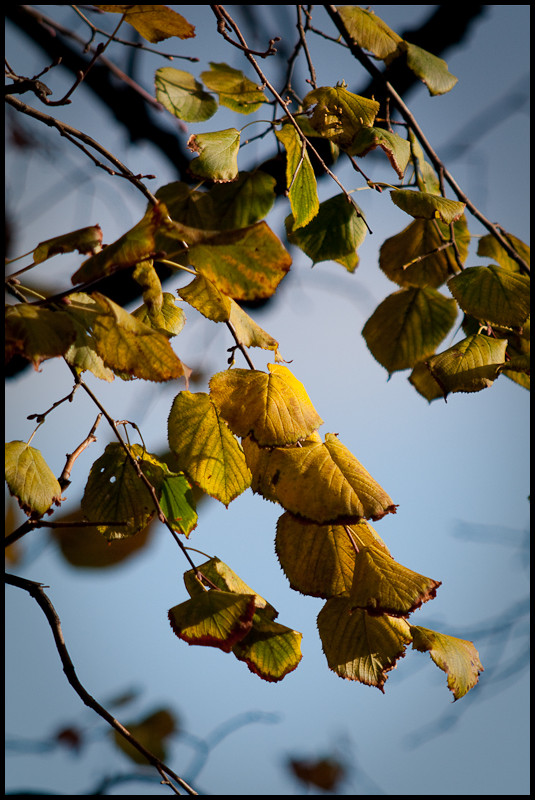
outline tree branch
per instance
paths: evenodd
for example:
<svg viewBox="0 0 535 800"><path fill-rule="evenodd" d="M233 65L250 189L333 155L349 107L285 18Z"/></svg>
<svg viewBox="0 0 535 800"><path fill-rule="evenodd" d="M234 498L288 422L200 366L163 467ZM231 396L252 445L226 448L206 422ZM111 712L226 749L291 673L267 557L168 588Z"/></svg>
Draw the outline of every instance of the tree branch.
<svg viewBox="0 0 535 800"><path fill-rule="evenodd" d="M81 683L78 677L66 646L59 617L52 603L44 591L42 584L14 575L6 574L6 583L15 586L24 590L34 598L45 615L51 629L65 675L69 683L84 703L101 717L155 767L162 776L164 782L172 789L175 794L181 794L168 778L170 778L190 795L199 795L195 790L164 763L143 746L130 732L101 705L97 702Z"/></svg>

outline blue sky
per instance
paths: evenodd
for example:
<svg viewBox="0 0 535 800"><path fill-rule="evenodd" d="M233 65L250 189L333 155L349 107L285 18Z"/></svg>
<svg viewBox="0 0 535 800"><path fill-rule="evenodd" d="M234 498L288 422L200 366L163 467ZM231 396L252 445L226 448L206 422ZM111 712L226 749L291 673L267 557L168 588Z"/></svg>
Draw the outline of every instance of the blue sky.
<svg viewBox="0 0 535 800"><path fill-rule="evenodd" d="M410 621L475 641L486 667L477 689L453 705L444 674L423 654L409 651L390 674L384 692L342 680L328 670L316 630L316 616L323 602L292 592L275 559L273 543L279 509L247 491L227 509L214 501L204 504L190 545L220 557L279 610L281 622L303 632L303 662L280 684L265 684L231 656L206 648L189 647L171 635L166 610L187 598L181 577L186 566L172 539L158 529L145 556L102 574L67 568L53 546L41 546L46 534L37 531L28 545L29 562L17 571L44 584L60 616L67 644L82 683L102 702L130 686L143 690L135 704L118 718L127 721L158 705L173 707L188 734L203 737L238 714L264 715L225 738L212 752L195 785L208 794L302 794L283 767L287 758L341 753L355 769L340 794L528 794L528 711L526 670L515 672L528 635L523 623L484 637L485 626L527 595L525 537L528 521L529 468L528 393L502 376L490 390L427 404L409 385L406 372L390 378L370 354L359 332L378 303L395 288L377 268L379 244L406 226L409 219L386 198L359 191L358 198L373 231L360 250L361 264L353 276L332 262L315 266L298 251L280 302L256 319L273 336L325 422L320 432L334 431L399 505L398 512L375 525L397 561L443 582L436 599L417 612ZM424 87L411 95L408 104L439 154L461 141L466 124L494 105L493 121L470 135L469 148L447 166L484 215L529 242L528 195L529 118L526 106L510 111L506 100L528 83L529 6L489 6L461 46L445 55L450 70L460 81L448 96L430 98ZM40 166L33 155L24 164L15 153L7 160L8 203L18 225L17 252L25 252L50 236L99 222L109 243L140 218L146 202L134 189L103 175L90 183L94 170L71 151L66 161ZM7 587L6 727L8 737L44 738L67 722L102 727L65 681L44 615L24 592ZM31 787L69 794L86 793L100 775L129 771L129 763L98 738L86 754L11 755L6 762L6 790ZM166 420L177 387L101 383L89 375L88 382L114 418L137 420L152 451L166 445ZM47 408L71 390L70 374L57 359L7 385L7 439L27 439L34 428L27 415ZM174 179L166 163L146 146L128 146L100 107L76 100L57 113L116 152L133 171L157 174L152 190ZM58 475L65 455L90 429L97 412L78 392L75 402L52 414L33 441ZM187 311L188 323L175 348L186 363L200 363L208 376L225 367L229 343L225 332ZM197 39L179 45L180 51L207 57L197 65L175 64L198 75L212 61L226 61L249 74L246 64L218 38L208 6L175 7L197 27ZM313 54L320 84L363 84L359 68L320 39ZM5 54L16 71L32 76L45 64L9 26ZM394 31L416 26L433 6L373 6ZM72 504L83 488L89 467L110 438L101 423L98 443L79 460L68 495ZM194 752L185 735L177 738L168 762L186 777ZM77 264L67 256L50 261L51 273L67 283ZM189 132L244 125L244 120L224 113ZM165 790L131 782L109 793L163 794ZM393 173L376 158L372 164L374 179L392 180ZM150 89L153 71L163 64L155 57L144 66L143 81ZM281 205L267 220L276 232L289 210ZM256 368L265 369L266 355L252 352ZM265 39L281 34L266 21ZM324 198L335 193L332 185L321 183ZM327 18L318 14L317 27L328 27ZM484 231L469 218L473 235ZM474 244L469 266L478 265ZM342 173L348 184L355 181L354 173ZM51 182L58 192L45 194Z"/></svg>

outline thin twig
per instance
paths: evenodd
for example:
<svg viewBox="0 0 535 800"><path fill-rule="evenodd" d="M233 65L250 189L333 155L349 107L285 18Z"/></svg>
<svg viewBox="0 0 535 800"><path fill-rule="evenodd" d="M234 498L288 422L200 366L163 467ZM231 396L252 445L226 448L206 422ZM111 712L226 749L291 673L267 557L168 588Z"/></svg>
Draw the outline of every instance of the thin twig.
<svg viewBox="0 0 535 800"><path fill-rule="evenodd" d="M59 617L42 584L14 575L6 574L6 582L10 585L23 589L33 597L45 615L51 629L65 675L69 683L84 703L101 717L132 746L145 757L148 762L157 769L166 784L170 786L175 794L180 794L179 790L169 781L169 777L190 795L198 795L198 793L163 762L142 745L126 728L101 705L97 702L81 683L78 677L66 646Z"/></svg>
<svg viewBox="0 0 535 800"><path fill-rule="evenodd" d="M506 252L520 267L522 272L526 274L530 273L529 265L515 250L501 233L498 227L488 220L474 205L458 185L435 152L412 114L392 85L386 80L381 72L364 52L351 38L335 6L324 6L324 7L354 56L365 68L373 78L381 81L394 103L427 154L438 173L442 173L445 179L459 200L464 203L470 212L494 237Z"/></svg>

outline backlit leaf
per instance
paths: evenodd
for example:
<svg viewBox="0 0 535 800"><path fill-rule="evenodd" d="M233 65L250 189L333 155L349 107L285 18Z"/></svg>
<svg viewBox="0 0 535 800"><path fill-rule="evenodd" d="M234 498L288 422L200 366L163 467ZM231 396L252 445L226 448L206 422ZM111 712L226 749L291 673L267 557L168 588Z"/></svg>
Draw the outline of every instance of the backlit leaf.
<svg viewBox="0 0 535 800"><path fill-rule="evenodd" d="M142 379L159 382L189 376L189 371L175 354L168 340L167 336L148 326L103 295L95 292L92 296L108 311L97 316L93 326L93 332L97 351L107 366L116 371Z"/></svg>
<svg viewBox="0 0 535 800"><path fill-rule="evenodd" d="M409 142L405 139L398 135L382 128L363 127L356 135L351 146L347 151L351 155L364 156L370 151L379 147L385 152L393 168L401 179L403 176L411 155L411 150Z"/></svg>
<svg viewBox="0 0 535 800"><path fill-rule="evenodd" d="M456 700L463 696L476 685L479 679L479 674L483 671L478 652L471 641L464 640L418 626L410 626L410 631L413 638L412 648L422 652L428 652L435 664L447 674L447 685Z"/></svg>
<svg viewBox="0 0 535 800"><path fill-rule="evenodd" d="M278 238L265 222L259 222L251 226L237 231L223 232L190 247L188 255L191 264L200 272L207 277L225 294L238 301L246 301L263 299L271 296L290 268L291 257Z"/></svg>
<svg viewBox="0 0 535 800"><path fill-rule="evenodd" d="M99 532L109 540L131 536L144 529L157 510L147 487L141 483L136 470L121 445L115 442L108 444L102 456L95 461L90 471L81 503L81 508L85 518L89 521L94 522ZM143 472L147 472L152 466L150 461L144 461L142 448L134 444L130 451L138 461Z"/></svg>
<svg viewBox="0 0 535 800"><path fill-rule="evenodd" d="M406 51L407 65L428 88L430 95L434 96L443 94L449 92L459 80L449 72L447 64L444 60L415 45L408 42L403 42L402 46Z"/></svg>
<svg viewBox="0 0 535 800"><path fill-rule="evenodd" d="M240 113L249 114L258 109L264 103L268 101L266 96L256 83L244 76L242 72L223 63L210 63L211 70L201 73L201 78L207 87L218 94L220 104Z"/></svg>
<svg viewBox="0 0 535 800"><path fill-rule="evenodd" d="M42 362L50 358L64 355L76 338L76 329L72 321L66 313L24 303L5 306L5 359L6 363L16 355L22 356L32 363L36 371Z"/></svg>
<svg viewBox="0 0 535 800"><path fill-rule="evenodd" d="M54 504L59 505L61 501L61 488L59 483L39 450L22 441L12 441L5 444L5 477L10 493L16 497L21 508L29 515L33 513L42 516Z"/></svg>
<svg viewBox="0 0 535 800"><path fill-rule="evenodd" d="M310 113L310 124L318 134L329 139L342 148L350 147L355 136L362 127L371 127L379 110L379 102L354 94L341 85L334 87L322 87L309 92L303 100L303 108Z"/></svg>
<svg viewBox="0 0 535 800"><path fill-rule="evenodd" d="M218 590L209 590L196 595L169 610L168 617L174 633L189 644L218 647L225 652L230 652L233 646L250 631L255 608L255 595L240 594Z"/></svg>
<svg viewBox="0 0 535 800"><path fill-rule="evenodd" d="M176 455L180 467L203 491L227 505L250 485L250 475L242 448L228 428L226 423L220 416L210 396L205 393L193 393L186 391L178 394L174 399L168 422L168 435L170 448Z"/></svg>
<svg viewBox="0 0 535 800"><path fill-rule="evenodd" d="M462 392L476 392L489 387L498 376L505 361L505 354L507 346L507 339L496 339L480 334L476 334L466 338L444 351L430 358L427 363L431 373L442 389L445 398L449 393Z"/></svg>
<svg viewBox="0 0 535 800"><path fill-rule="evenodd" d="M352 608L364 608L371 614L389 614L393 616L406 616L418 608L424 603L436 596L436 591L441 583L417 573L399 564L388 554L372 545L361 548L356 558L350 597Z"/></svg>
<svg viewBox="0 0 535 800"><path fill-rule="evenodd" d="M238 176L237 156L240 142L240 132L232 127L231 129L210 133L194 134L188 139L187 146L192 152L198 153L199 157L190 162L189 168L191 172L198 176L211 179L216 182L223 182L234 181Z"/></svg>
<svg viewBox="0 0 535 800"><path fill-rule="evenodd" d="M356 204L350 202L344 194L339 194L321 203L318 214L308 225L294 231L294 220L292 214L285 220L288 239L292 244L296 245L311 258L313 264L323 261L332 260L342 262L346 257L354 254L365 238L367 230L363 216Z"/></svg>
<svg viewBox="0 0 535 800"><path fill-rule="evenodd" d="M444 397L442 389L432 375L425 361L418 361L415 365L408 379L415 389L430 403L434 400Z"/></svg>
<svg viewBox="0 0 535 800"><path fill-rule="evenodd" d="M259 448L250 437L243 440L243 448L253 477L251 486L254 492L262 494L266 499L280 503L286 510L306 519L320 523L357 522L363 519L379 519L388 513L395 513L396 507L390 498L345 446L332 434L326 434L324 444L318 438L312 437L294 447Z"/></svg>
<svg viewBox="0 0 535 800"><path fill-rule="evenodd" d="M174 296L167 292L163 292L162 297L162 304L160 310L149 309L146 302L132 313L132 316L144 324L156 330L170 338L179 334L185 325L186 319L184 312L176 303Z"/></svg>
<svg viewBox="0 0 535 800"><path fill-rule="evenodd" d="M277 364L268 364L269 373L254 370L234 369L218 373L212 377L209 383L212 400L220 413L236 436L245 437L251 432L257 443L263 446L294 444L300 439L304 439L323 422L315 410L302 383L296 379L287 367Z"/></svg>
<svg viewBox="0 0 535 800"><path fill-rule="evenodd" d="M160 492L159 503L168 521L174 530L178 531L188 536L197 524L197 515L190 484L183 474L174 474L167 472L159 488Z"/></svg>
<svg viewBox="0 0 535 800"><path fill-rule="evenodd" d="M179 296L206 317L214 322L228 321L230 318L232 299L222 292L207 278L202 275L198 275L190 284L178 290Z"/></svg>
<svg viewBox="0 0 535 800"><path fill-rule="evenodd" d="M261 610L265 618L274 619L278 616L278 612L262 597L249 586L226 564L219 559L215 557L198 566L197 571L212 584L219 589L243 595L255 595L255 610ZM184 582L187 590L191 597L203 592L203 584L198 582L196 572L192 569L184 573Z"/></svg>
<svg viewBox="0 0 535 800"><path fill-rule="evenodd" d="M284 145L286 152L286 182L288 195L292 210L294 230L308 224L316 215L319 209L319 203L315 175L308 154L305 141L300 137L293 125L287 124L282 126L281 130L276 132L277 139Z"/></svg>
<svg viewBox="0 0 535 800"><path fill-rule="evenodd" d="M172 114L182 120L195 123L206 121L216 113L218 106L216 101L190 73L171 67L156 69L155 78L156 99Z"/></svg>
<svg viewBox="0 0 535 800"><path fill-rule="evenodd" d="M389 61L399 54L399 45L402 41L401 37L391 29L370 9L364 9L357 6L342 6L338 8L338 12L347 30L354 42L380 59Z"/></svg>
<svg viewBox="0 0 535 800"><path fill-rule="evenodd" d="M477 253L478 255L490 258L505 268L515 272L519 271L519 265L506 252L501 245L492 234L488 234L479 240ZM530 264L530 247L513 235L504 232L504 236L521 258L523 258L529 266Z"/></svg>
<svg viewBox="0 0 535 800"><path fill-rule="evenodd" d="M348 596L352 586L357 548L375 546L389 552L380 538L366 521L350 525L321 525L299 519L286 511L278 520L275 547L277 556L292 589L310 596L327 598L340 595Z"/></svg>
<svg viewBox="0 0 535 800"><path fill-rule="evenodd" d="M154 236L157 229L167 217L167 211L162 203L151 205L142 219L135 226L113 243L105 247L94 255L84 261L80 267L73 275L71 279L73 284L97 280L118 270L133 266L139 262L154 255L156 250Z"/></svg>
<svg viewBox="0 0 535 800"><path fill-rule="evenodd" d="M296 669L302 657L300 646L302 634L256 613L251 631L233 647L233 653L240 661L244 661L252 672L268 682L276 682L281 680L290 672Z"/></svg>
<svg viewBox="0 0 535 800"><path fill-rule="evenodd" d="M49 239L40 243L33 252L33 259L35 264L41 263L49 258L59 254L76 251L82 254L98 252L101 248L102 242L102 231L99 224L87 227Z"/></svg>
<svg viewBox="0 0 535 800"><path fill-rule="evenodd" d="M491 264L487 266L468 268L448 282L449 289L464 311L482 322L518 328L526 321L530 313L530 277Z"/></svg>
<svg viewBox="0 0 535 800"><path fill-rule="evenodd" d="M125 21L131 25L144 38L153 44L174 36L183 39L195 37L195 27L179 14L166 6L160 5L100 5L96 7L105 12L125 14Z"/></svg>
<svg viewBox="0 0 535 800"><path fill-rule="evenodd" d="M390 194L392 202L408 214L416 218L433 219L437 219L447 224L457 221L463 213L465 208L465 204L461 202L442 197L431 193L404 189L394 189Z"/></svg>
<svg viewBox="0 0 535 800"><path fill-rule="evenodd" d="M406 646L411 640L409 625L404 619L384 615L373 616L363 609L351 610L351 601L344 596L328 599L319 614L317 622L323 649L330 669L344 678L375 686L384 692L384 684L387 679L386 673L395 667L398 659L404 655Z"/></svg>
<svg viewBox="0 0 535 800"><path fill-rule="evenodd" d="M407 288L391 294L380 304L364 326L362 334L374 358L386 368L389 373L409 368L434 351L454 325L457 314L457 304L453 299L445 297L433 288Z"/></svg>
<svg viewBox="0 0 535 800"><path fill-rule="evenodd" d="M436 289L459 270L453 246L443 246L450 239L449 228L437 220L414 219L403 231L385 240L380 249L379 265L388 278L401 286L428 286ZM467 258L470 236L464 215L454 225L454 235L461 262Z"/></svg>

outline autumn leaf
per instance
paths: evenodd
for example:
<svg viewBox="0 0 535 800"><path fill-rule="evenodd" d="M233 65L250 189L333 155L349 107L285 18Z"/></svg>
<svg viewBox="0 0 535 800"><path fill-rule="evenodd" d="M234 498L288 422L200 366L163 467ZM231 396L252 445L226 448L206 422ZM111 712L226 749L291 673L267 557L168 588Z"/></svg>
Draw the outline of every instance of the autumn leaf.
<svg viewBox="0 0 535 800"><path fill-rule="evenodd" d="M168 420L168 436L170 448L176 456L181 469L206 493L222 502L226 506L250 485L250 475L242 448L217 410L210 396L205 393L193 393L184 390L175 397Z"/></svg>
<svg viewBox="0 0 535 800"><path fill-rule="evenodd" d="M477 651L472 642L447 635L425 628L417 626L410 626L410 632L413 639L412 648L422 652L428 652L435 664L447 674L447 684L456 701L463 696L478 683L480 673L484 671Z"/></svg>
<svg viewBox="0 0 535 800"><path fill-rule="evenodd" d="M160 760L165 761L167 756L167 738L178 731L177 721L172 713L166 709L158 709L139 721L125 723L125 727L139 743ZM137 764L146 765L148 760L117 731L113 730L112 734L116 744L125 755Z"/></svg>
<svg viewBox="0 0 535 800"><path fill-rule="evenodd" d="M198 580L199 574L213 586L221 590L239 594L254 595L255 610L261 610L265 618L274 620L278 616L278 612L262 597L249 586L226 564L216 557L214 557L199 565L196 570L191 569L184 573L184 583L188 592L192 597L205 591L203 583Z"/></svg>
<svg viewBox="0 0 535 800"><path fill-rule="evenodd" d="M231 651L234 645L248 633L251 628L255 607L255 595L240 594L218 590L209 590L196 595L169 610L168 617L174 633L189 644L217 647L227 653Z"/></svg>
<svg viewBox="0 0 535 800"><path fill-rule="evenodd" d="M286 182L293 218L293 231L307 224L315 217L319 210L319 204L316 180L306 147L306 143L297 132L293 125L287 124L282 126L281 130L276 132L277 139L284 145L286 152Z"/></svg>
<svg viewBox="0 0 535 800"><path fill-rule="evenodd" d="M232 650L237 659L245 662L252 672L268 682L277 682L281 680L290 672L296 669L302 657L300 646L302 634L287 627L255 613L251 631L234 646Z"/></svg>
<svg viewBox="0 0 535 800"><path fill-rule="evenodd" d="M357 6L342 6L338 8L338 12L348 32L355 43L378 58L386 61L387 63L399 54L399 45L403 40L370 9L364 9Z"/></svg>
<svg viewBox="0 0 535 800"><path fill-rule="evenodd" d="M202 85L188 72L171 67L164 67L155 71L155 89L156 99L171 113L178 118L188 122L199 123L209 119L217 112L218 104L210 94L204 90Z"/></svg>
<svg viewBox="0 0 535 800"><path fill-rule="evenodd" d="M402 178L410 158L411 152L410 145L408 141L396 134L382 128L367 127L363 127L356 135L351 146L347 151L350 155L355 155L362 157L372 150L379 147L385 152L393 168L400 179Z"/></svg>
<svg viewBox="0 0 535 800"><path fill-rule="evenodd" d="M211 179L216 182L223 182L234 181L238 176L237 156L240 142L240 132L234 128L216 132L200 134L192 134L188 140L187 146L193 153L198 153L199 157L190 162L189 168L191 172L198 176Z"/></svg>
<svg viewBox="0 0 535 800"><path fill-rule="evenodd" d="M33 259L35 264L41 263L46 260L56 255L76 251L82 254L98 252L101 248L102 242L102 231L99 224L87 227L40 242L33 252Z"/></svg>
<svg viewBox="0 0 535 800"><path fill-rule="evenodd" d="M22 441L12 441L5 444L5 477L10 493L16 497L20 506L28 515L35 514L43 516L53 504L59 505L61 501L61 486L39 450Z"/></svg>
<svg viewBox="0 0 535 800"><path fill-rule="evenodd" d="M18 354L31 362L36 370L43 361L55 357L65 355L69 348L76 339L77 333L75 326L67 314L61 311L56 311L25 303L7 305L5 312L5 359L6 363Z"/></svg>
<svg viewBox="0 0 535 800"><path fill-rule="evenodd" d="M302 383L284 365L268 364L268 373L255 370L233 369L218 373L211 378L209 383L211 396L214 403L232 431L238 436L245 437L252 433L256 442L262 446L295 444L299 439L304 439L323 423L313 406Z"/></svg>
<svg viewBox="0 0 535 800"><path fill-rule="evenodd" d="M506 339L496 339L480 334L476 334L466 338L444 351L428 359L427 365L433 377L441 388L445 399L449 393L462 392L477 392L489 387L498 376L505 361L506 348L508 343Z"/></svg>
<svg viewBox="0 0 535 800"><path fill-rule="evenodd" d="M464 312L483 322L515 328L520 328L530 315L530 277L491 264L487 266L467 268L460 274L449 280L448 287Z"/></svg>
<svg viewBox="0 0 535 800"><path fill-rule="evenodd" d="M341 148L346 148L350 147L356 134L364 127L371 127L379 110L379 102L357 95L349 91L342 84L335 87L320 87L308 93L303 100L303 108L310 113L310 123L317 133L331 140Z"/></svg>
<svg viewBox="0 0 535 800"><path fill-rule="evenodd" d="M408 214L416 218L433 219L437 219L447 224L457 221L463 213L465 208L465 203L448 199L431 193L402 189L397 189L390 192L391 201Z"/></svg>
<svg viewBox="0 0 535 800"><path fill-rule="evenodd" d="M426 85L431 96L435 96L449 92L459 80L449 72L447 64L444 60L415 45L405 41L400 46L405 50L407 63L408 68L415 73L420 80Z"/></svg>
<svg viewBox="0 0 535 800"><path fill-rule="evenodd" d="M387 672L394 668L399 658L404 656L406 646L412 639L409 626L405 620L385 615L373 616L363 609L351 610L351 601L343 596L328 599L318 616L317 623L323 649L330 669L342 677L376 687L384 693L384 684L387 679Z"/></svg>
<svg viewBox="0 0 535 800"><path fill-rule="evenodd" d="M247 78L242 72L224 63L218 63L210 62L210 71L201 72L201 78L207 87L218 94L220 104L242 114L250 114L269 101L266 96L256 83Z"/></svg>
<svg viewBox="0 0 535 800"><path fill-rule="evenodd" d="M262 494L266 499L280 503L286 510L306 519L320 523L357 522L363 519L379 519L388 513L395 513L396 507L386 493L334 434L326 434L324 443L317 437L313 436L293 447L260 448L250 437L243 440L243 448L253 477L251 486L254 492Z"/></svg>
<svg viewBox="0 0 535 800"><path fill-rule="evenodd" d="M166 6L158 5L100 5L96 7L105 12L125 14L125 21L131 25L143 38L152 43L157 43L168 38L175 36L181 39L195 37L195 27L179 14Z"/></svg>

